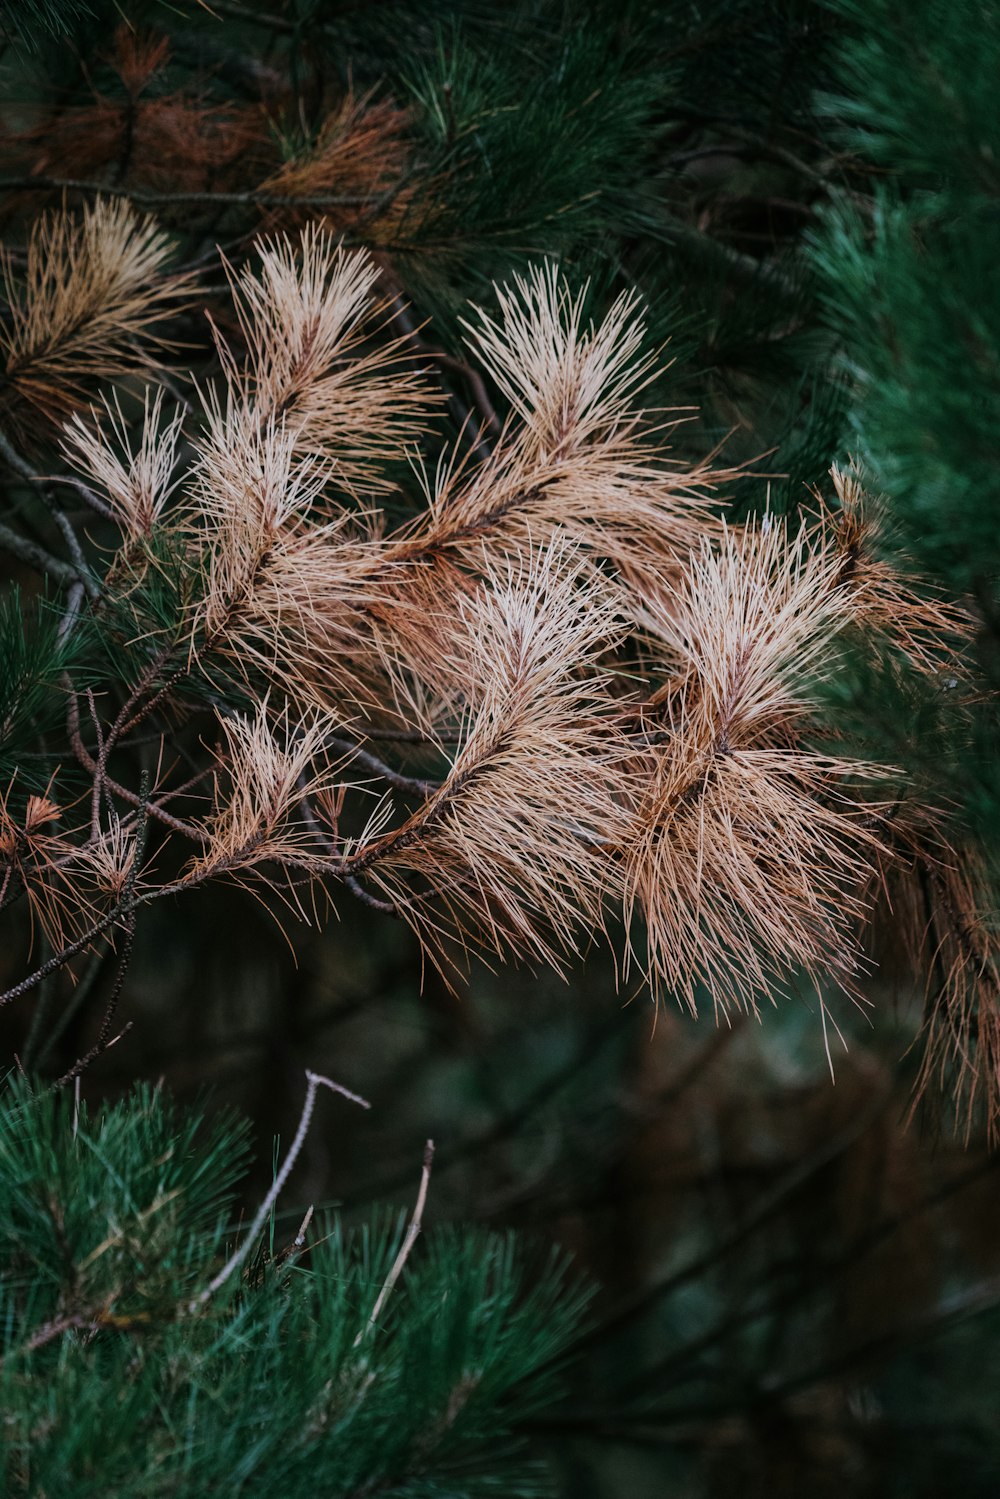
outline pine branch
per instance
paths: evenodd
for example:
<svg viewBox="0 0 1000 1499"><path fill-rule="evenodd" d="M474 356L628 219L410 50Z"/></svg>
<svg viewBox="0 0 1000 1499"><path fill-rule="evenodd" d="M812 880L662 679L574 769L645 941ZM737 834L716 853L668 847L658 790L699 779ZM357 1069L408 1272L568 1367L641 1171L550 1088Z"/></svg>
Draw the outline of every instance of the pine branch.
<svg viewBox="0 0 1000 1499"><path fill-rule="evenodd" d="M58 583L68 587L76 586L80 581L78 572L75 566L56 557L39 544L21 536L0 520L0 546L10 554L34 569L48 576Z"/></svg>

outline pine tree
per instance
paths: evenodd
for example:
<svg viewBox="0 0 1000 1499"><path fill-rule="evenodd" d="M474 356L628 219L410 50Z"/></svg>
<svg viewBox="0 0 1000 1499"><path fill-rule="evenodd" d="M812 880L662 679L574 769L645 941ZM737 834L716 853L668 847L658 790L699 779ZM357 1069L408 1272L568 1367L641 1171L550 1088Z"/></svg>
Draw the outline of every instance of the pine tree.
<svg viewBox="0 0 1000 1499"><path fill-rule="evenodd" d="M356 913L378 934L406 925L443 993L485 960L574 977L604 949L624 993L738 1025L803 995L831 1048L870 1003L874 968L924 1001L917 1061L902 1063L917 1098L944 1096L968 1139L1000 1124L1000 981L996 926L996 543L992 518L994 20L981 5L919 6L922 42L910 71L898 63L912 12L842 3L442 4L111 6L45 2L16 15L4 60L4 311L0 329L1 546L11 565L0 607L0 917L8 934L0 1006L19 1025L18 1072L0 1103L7 1485L14 1493L119 1492L544 1493L529 1430L560 1430L558 1361L600 1335L577 1331L585 1296L511 1240L458 1228L414 1244L427 1178L413 1219L279 1226L276 1175L262 1221L232 1222L246 1132L143 1089L91 1113L68 1090L93 1081L133 1025L127 999L135 946L154 919L180 943L192 909L226 883L259 900L290 937ZM653 1387L698 1356L674 1329L647 1361ZM630 1431L654 1409L630 1372L608 1398ZM599 1333L635 1325L647 1303L637 1292ZM720 1328L756 1328L754 1304L721 1317Z"/></svg>

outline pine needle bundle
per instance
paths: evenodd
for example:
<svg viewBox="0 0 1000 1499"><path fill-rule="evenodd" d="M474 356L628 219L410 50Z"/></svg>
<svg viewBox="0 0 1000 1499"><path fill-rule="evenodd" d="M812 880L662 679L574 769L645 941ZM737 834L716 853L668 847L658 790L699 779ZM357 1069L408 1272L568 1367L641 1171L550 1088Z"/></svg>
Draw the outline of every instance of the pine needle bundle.
<svg viewBox="0 0 1000 1499"><path fill-rule="evenodd" d="M649 777L631 857L631 893L644 911L652 968L667 991L684 994L693 1010L698 980L706 984L716 1003L749 1006L780 983L782 971L801 969L817 984L825 971L850 988L858 960L850 934L863 912L865 877L883 849L876 834L877 809L864 794L865 781L888 781L887 769L817 754L807 747L810 681L836 668L836 637L852 613L853 598L840 582L838 563L824 537L802 528L790 539L781 523L766 519L738 534L725 528L721 549L705 542L680 585L650 601L654 643L674 668L674 680L647 712Z"/></svg>
<svg viewBox="0 0 1000 1499"><path fill-rule="evenodd" d="M170 87L171 43L169 36L122 23L115 28L109 52L98 57L100 68L89 72L87 98L46 112L42 120L26 129L12 130L3 143L11 164L20 162L33 175L102 180L139 189L205 192L238 179L248 160L267 161L264 114L259 106L237 101L211 102L204 86Z"/></svg>
<svg viewBox="0 0 1000 1499"><path fill-rule="evenodd" d="M163 275L171 250L169 239L150 216L139 216L127 201L102 199L85 209L79 221L63 211L41 216L33 226L23 275L17 275L7 253L0 254L0 265L10 318L0 329L0 357L3 361L0 411L18 426L32 418L55 422L84 405L94 381L154 371L165 341L157 328L193 290L190 278Z"/></svg>

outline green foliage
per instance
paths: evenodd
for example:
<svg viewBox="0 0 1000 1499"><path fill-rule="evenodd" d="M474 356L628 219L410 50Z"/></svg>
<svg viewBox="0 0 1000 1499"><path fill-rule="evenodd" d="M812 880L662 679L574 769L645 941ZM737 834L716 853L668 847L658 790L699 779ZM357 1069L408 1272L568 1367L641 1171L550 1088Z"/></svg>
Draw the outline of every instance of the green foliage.
<svg viewBox="0 0 1000 1499"><path fill-rule="evenodd" d="M62 615L42 600L25 601L15 586L0 596L0 789L5 789L16 774L19 787L38 790L45 785L51 772L52 760L45 750L45 736L65 723L67 694L62 675L72 668L79 684L84 686L91 677L93 640L87 629L60 630Z"/></svg>
<svg viewBox="0 0 1000 1499"><path fill-rule="evenodd" d="M998 490L996 435L1000 413L1000 277L994 243L1000 199L1000 106L995 83L1000 60L1000 22L993 7L970 0L949 7L930 0L907 6L881 0L875 5L841 7L857 28L843 45L840 75L842 91L825 102L843 142L891 174L868 216L848 201L830 213L815 252L828 318L843 338L845 365L853 384L852 441L892 500L893 511L920 563L955 586L991 601L1000 559L995 519Z"/></svg>
<svg viewBox="0 0 1000 1499"><path fill-rule="evenodd" d="M17 4L5 7L5 13L0 20L0 38L7 36L20 46L34 51L39 45L40 36L63 39L72 33L81 22L93 16L94 12L87 0L17 0Z"/></svg>
<svg viewBox="0 0 1000 1499"><path fill-rule="evenodd" d="M884 491L900 544L925 576L951 593L967 594L979 624L975 654L961 683L938 683L947 698L931 711L891 685L858 684L858 709L900 763L962 811L967 825L987 847L1000 833L1000 784L996 768L997 713L981 682L996 682L1000 656L1000 540L995 519L1000 495L995 434L1000 426L1000 277L995 244L1000 202L1000 106L995 83L1000 60L1000 23L994 8L971 0L948 6L929 0L905 7L890 0L864 6L840 0L836 8L847 24L838 59L837 89L821 101L832 136L882 177L872 199L844 195L826 210L812 250L826 321L839 337L849 405L845 446L863 462L867 482Z"/></svg>
<svg viewBox="0 0 1000 1499"><path fill-rule="evenodd" d="M458 299L528 257L574 253L640 222L656 137L653 109L663 84L657 74L617 47L608 29L596 23L552 36L541 35L537 49L491 48L468 39L456 28L440 35L434 53L404 71L402 82L416 105L429 186L402 221L394 247L420 256L412 261L413 283L424 297Z"/></svg>
<svg viewBox="0 0 1000 1499"><path fill-rule="evenodd" d="M836 166L827 159L813 101L815 90L828 84L831 47L841 24L825 5L806 0L712 0L706 5L663 0L658 5L602 5L662 82L655 108L654 174L646 184L640 224L618 249L618 286L637 284L647 300L653 340L666 345L675 362L655 390L666 403L696 407L699 415L678 434L679 446L706 452L720 444L728 461L750 463L755 472L733 489L738 514L764 506L771 478L770 507L778 510L799 503L803 485L820 482L837 447L843 423L842 398L831 365L833 341L818 316L815 277L798 252L802 233L835 181Z"/></svg>
<svg viewBox="0 0 1000 1499"><path fill-rule="evenodd" d="M197 1300L233 1243L226 1219L247 1162L247 1128L232 1117L189 1112L142 1086L116 1106L74 1112L72 1099L14 1084L0 1103L0 1284L2 1292L3 1489L7 1495L141 1496L280 1493L284 1495L536 1495L548 1491L543 1470L515 1429L559 1393L552 1363L577 1325L587 1296L566 1283L565 1263L555 1255L535 1267L511 1238L446 1228L419 1243L373 1325L371 1312L401 1243L405 1220L384 1213L353 1233L329 1217L314 1225L307 1269L294 1253L258 1254L245 1278L235 1275L204 1303ZM277 1251L282 1232L272 1224L271 1245Z"/></svg>
<svg viewBox="0 0 1000 1499"><path fill-rule="evenodd" d="M995 514L997 495L996 432L1000 415L1000 278L991 233L997 209L973 204L959 220L942 199L895 203L882 196L869 227L850 211L831 216L816 259L827 280L825 305L843 329L846 365L854 385L851 421L855 448L888 494L910 548L924 566L959 589L989 598L1000 559Z"/></svg>
<svg viewBox="0 0 1000 1499"><path fill-rule="evenodd" d="M969 195L995 195L1000 188L1000 160L995 153L1000 134L1000 102L995 85L995 66L1000 43L1000 16L989 0L915 0L835 0L831 8L844 22L844 40L837 62L838 89L822 102L842 141L911 187L949 194L964 203Z"/></svg>

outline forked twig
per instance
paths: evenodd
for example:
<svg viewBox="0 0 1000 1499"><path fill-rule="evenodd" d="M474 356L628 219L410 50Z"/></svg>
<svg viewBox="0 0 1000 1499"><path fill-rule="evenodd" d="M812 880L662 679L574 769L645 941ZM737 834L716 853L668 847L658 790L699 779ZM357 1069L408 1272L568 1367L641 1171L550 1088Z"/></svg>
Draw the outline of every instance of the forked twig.
<svg viewBox="0 0 1000 1499"><path fill-rule="evenodd" d="M295 1165L309 1131L319 1086L324 1086L366 1109L371 1106L368 1101L327 1077L306 1069L307 1090L297 1131L283 1163L240 1245L209 1284L189 1303L188 1312L196 1312L244 1263Z"/></svg>

